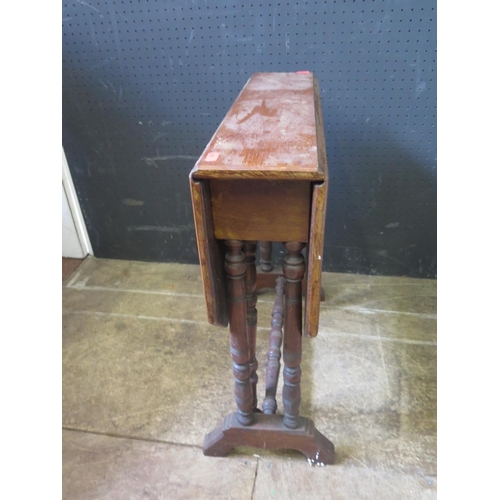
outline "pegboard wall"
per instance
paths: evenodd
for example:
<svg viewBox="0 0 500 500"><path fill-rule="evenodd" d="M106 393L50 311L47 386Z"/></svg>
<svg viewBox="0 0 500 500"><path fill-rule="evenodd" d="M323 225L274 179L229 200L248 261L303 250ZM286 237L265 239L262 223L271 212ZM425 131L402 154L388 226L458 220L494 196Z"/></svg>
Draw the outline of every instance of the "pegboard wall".
<svg viewBox="0 0 500 500"><path fill-rule="evenodd" d="M279 1L171 0L132 0L128 1L64 0L63 11L63 144L96 257L154 261L198 262L187 175L243 86L254 72L311 70L320 83L330 177L323 270L423 277L436 277L436 1L422 0Z"/></svg>

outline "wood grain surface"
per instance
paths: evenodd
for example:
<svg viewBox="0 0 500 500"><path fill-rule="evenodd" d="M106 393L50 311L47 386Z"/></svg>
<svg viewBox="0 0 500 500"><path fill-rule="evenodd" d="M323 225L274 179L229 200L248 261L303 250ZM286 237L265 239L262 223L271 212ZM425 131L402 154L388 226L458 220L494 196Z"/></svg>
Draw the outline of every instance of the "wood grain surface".
<svg viewBox="0 0 500 500"><path fill-rule="evenodd" d="M226 280L225 276L222 243L216 240L214 236L213 223L210 201L210 194L208 180L195 180L190 177L190 184L198 251L208 319L210 324L226 327L228 323Z"/></svg>
<svg viewBox="0 0 500 500"><path fill-rule="evenodd" d="M319 86L316 78L314 84L315 92L316 126L319 168L324 173L324 182L313 184L310 229L307 262L307 280L305 311L304 332L307 337L317 337L319 326L320 303L321 297L321 281L322 265L324 257L324 238L326 215L326 209L328 189L328 169L324 133L324 129Z"/></svg>
<svg viewBox="0 0 500 500"><path fill-rule="evenodd" d="M311 201L311 183L307 181L245 180L222 180L210 179L211 198L215 235L216 239L239 239L247 241L295 241L306 242L309 237L309 225Z"/></svg>
<svg viewBox="0 0 500 500"><path fill-rule="evenodd" d="M197 177L225 179L232 178L301 179L315 181L321 180L325 177L318 159L318 153L316 113L317 100L315 84L316 79L312 73L305 74L289 73L255 73L249 80L227 114L195 166L192 174Z"/></svg>

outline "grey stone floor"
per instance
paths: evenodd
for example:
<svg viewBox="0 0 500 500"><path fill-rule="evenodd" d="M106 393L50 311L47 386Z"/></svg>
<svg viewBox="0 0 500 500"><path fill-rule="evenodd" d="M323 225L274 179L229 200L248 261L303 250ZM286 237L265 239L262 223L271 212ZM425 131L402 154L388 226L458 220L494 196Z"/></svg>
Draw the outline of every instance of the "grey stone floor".
<svg viewBox="0 0 500 500"><path fill-rule="evenodd" d="M218 425L226 414L234 410L233 387L227 331L207 324L198 265L147 263L87 258L63 284L63 499L207 499L212 498L259 499L375 499L436 498L436 281L401 278L324 273L323 285L328 299L322 305L319 337L304 340L301 414L313 419L318 429L335 443L337 454L337 465L312 468L301 454L240 448L225 458L204 458L201 448L204 435ZM258 359L260 380L264 381L267 340L273 296L272 290L259 295ZM265 390L260 382L260 402Z"/></svg>

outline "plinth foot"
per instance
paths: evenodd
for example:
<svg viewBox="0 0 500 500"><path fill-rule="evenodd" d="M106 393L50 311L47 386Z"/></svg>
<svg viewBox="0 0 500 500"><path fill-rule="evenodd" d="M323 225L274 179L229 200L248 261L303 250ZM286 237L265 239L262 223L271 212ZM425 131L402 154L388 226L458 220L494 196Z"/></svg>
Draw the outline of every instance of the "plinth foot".
<svg viewBox="0 0 500 500"><path fill-rule="evenodd" d="M282 424L282 415L267 415L260 413L255 414L255 423L250 426L244 426L238 423L236 412L226 416L222 424L204 437L203 452L205 456L224 456L236 446L246 446L271 450L280 449L291 449L301 452L308 460L311 465L330 465L334 463L334 445L322 434L316 429L312 420L300 416L300 425L294 429L288 429Z"/></svg>

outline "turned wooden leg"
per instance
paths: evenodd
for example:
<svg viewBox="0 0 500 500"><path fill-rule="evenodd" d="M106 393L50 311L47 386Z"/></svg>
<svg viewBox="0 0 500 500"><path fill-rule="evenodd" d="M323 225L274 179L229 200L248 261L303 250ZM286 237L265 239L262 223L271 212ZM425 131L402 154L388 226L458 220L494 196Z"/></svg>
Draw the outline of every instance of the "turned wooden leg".
<svg viewBox="0 0 500 500"><path fill-rule="evenodd" d="M247 336L249 348L250 364L250 372L251 370L250 380L253 395L252 404L253 411L257 411L257 387L258 377L257 373L258 363L256 357L256 342L257 320L257 312L256 305L257 301L256 286L256 267L255 263L256 241L246 242L243 246L243 251L245 255L246 265L245 285L246 289L246 302L247 310L246 314Z"/></svg>
<svg viewBox="0 0 500 500"><path fill-rule="evenodd" d="M247 338L246 316L247 312L245 278L246 268L245 255L242 251L243 242L238 240L226 240L227 252L225 258L225 269L228 280L229 324L230 336L230 349L233 362L233 372L235 379L235 400L238 408L237 415L238 422L243 425L251 425L254 421L254 414L252 410L253 397L250 379L251 372L250 365L250 351Z"/></svg>
<svg viewBox="0 0 500 500"><path fill-rule="evenodd" d="M267 359L266 376L266 394L263 402L262 409L265 414L275 414L277 409L276 395L280 369L282 335L283 317L283 298L285 283L284 277L279 277L276 282L276 297L272 313L271 330L269 338L269 347Z"/></svg>
<svg viewBox="0 0 500 500"><path fill-rule="evenodd" d="M305 247L304 243L291 242L284 243L287 253L284 259L283 272L286 280L285 289L284 343L283 357L285 366L283 372L284 381L283 394L284 415L283 423L287 428L294 429L299 425L299 409L301 396L300 387L301 371L300 367L302 351L302 301L301 284L305 271L305 265L301 250Z"/></svg>
<svg viewBox="0 0 500 500"><path fill-rule="evenodd" d="M259 241L260 257L260 267L263 272L269 272L273 269L272 260L272 242L268 241Z"/></svg>
<svg viewBox="0 0 500 500"><path fill-rule="evenodd" d="M272 242L268 241L259 241L260 257L260 271L257 275L257 281L256 290L257 292L263 289L274 288L276 281L276 279L283 274L272 265ZM323 287L320 290L320 301L325 302L325 293ZM306 292L306 278L303 278L302 289L304 295Z"/></svg>
<svg viewBox="0 0 500 500"><path fill-rule="evenodd" d="M246 335L247 303L245 292L253 287L245 288L245 268L249 265L242 250L243 241L227 241L226 270L229 280L229 317L233 363L236 385L235 393L238 411L226 416L223 423L205 436L202 452L208 456L225 456L230 450L242 445L262 448L267 450L282 449L296 449L306 456L310 464L325 465L334 463L335 450L333 444L315 428L314 423L309 419L299 416L300 391L301 331L301 281L305 269L304 260L300 252L305 245L301 243L286 243L287 254L283 268L285 277L279 277L276 286L276 302L273 310L272 331L270 338L269 361L273 360L266 376L266 396L263 406L265 413L253 413L250 360L250 349ZM276 409L275 395L279 369L279 356L280 334L283 316L285 321L284 344L284 381L283 400L285 409L283 417L274 413ZM253 251L249 242L244 248L248 258ZM285 294L285 310L283 313L283 290ZM250 277L247 282L253 282Z"/></svg>

